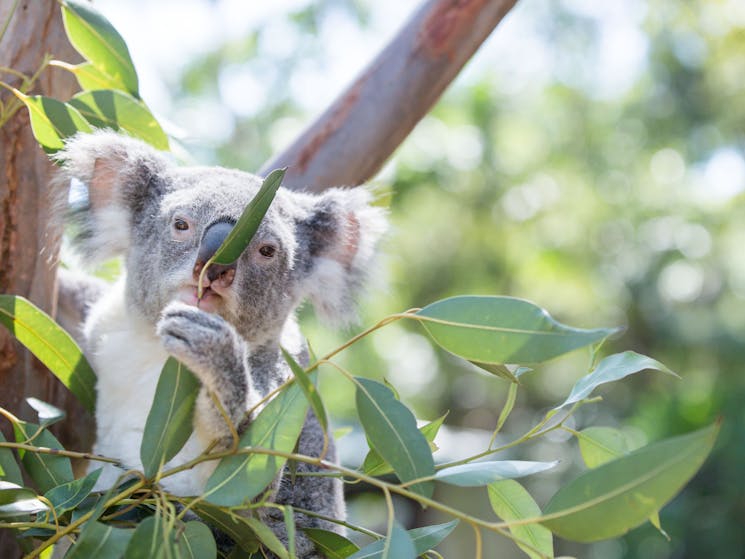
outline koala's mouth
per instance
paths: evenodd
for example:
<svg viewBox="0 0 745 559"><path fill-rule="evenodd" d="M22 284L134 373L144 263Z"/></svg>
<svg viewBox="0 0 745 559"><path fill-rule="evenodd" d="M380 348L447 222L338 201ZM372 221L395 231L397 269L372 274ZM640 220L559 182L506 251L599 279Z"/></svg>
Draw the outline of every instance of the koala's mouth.
<svg viewBox="0 0 745 559"><path fill-rule="evenodd" d="M178 299L187 304L198 308L207 312L216 313L220 310L223 305L223 296L211 287L204 287L201 299L199 299L196 286L190 285L180 289Z"/></svg>

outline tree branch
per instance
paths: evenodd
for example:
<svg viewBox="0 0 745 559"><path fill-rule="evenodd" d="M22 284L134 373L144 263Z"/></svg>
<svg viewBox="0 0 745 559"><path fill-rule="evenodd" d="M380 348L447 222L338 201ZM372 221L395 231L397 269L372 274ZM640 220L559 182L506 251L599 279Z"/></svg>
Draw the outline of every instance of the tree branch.
<svg viewBox="0 0 745 559"><path fill-rule="evenodd" d="M372 177L431 107L469 59L518 0L429 0L411 18L392 41L340 97L287 149L265 165L260 172L264 174L275 168L289 166L283 184L289 188L316 191L335 185L357 185Z"/></svg>

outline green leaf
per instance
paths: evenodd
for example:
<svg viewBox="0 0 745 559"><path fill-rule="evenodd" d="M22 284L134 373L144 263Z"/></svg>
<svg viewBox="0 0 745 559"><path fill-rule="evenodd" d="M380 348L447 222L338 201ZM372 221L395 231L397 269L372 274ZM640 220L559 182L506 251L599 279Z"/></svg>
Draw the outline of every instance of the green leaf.
<svg viewBox="0 0 745 559"><path fill-rule="evenodd" d="M271 171L264 180L258 192L244 210L235 226L211 259L214 263L226 265L235 262L248 245L256 232L274 197L284 177L286 168Z"/></svg>
<svg viewBox="0 0 745 559"><path fill-rule="evenodd" d="M308 374L284 348L280 348L286 362L288 363L297 382L302 390L323 430L324 434L328 432L328 421L326 411L318 391L316 387L311 380Z"/></svg>
<svg viewBox="0 0 745 559"><path fill-rule="evenodd" d="M248 503L269 485L286 461L286 458L255 453L231 455L222 459L208 480L204 496L211 503L224 506L237 506ZM305 420L309 406L298 383L294 383L276 395L252 422L241 437L239 446L271 449L289 453L294 450Z"/></svg>
<svg viewBox="0 0 745 559"><path fill-rule="evenodd" d="M166 547L170 547L170 534L165 524L161 515L156 514L145 519L139 523L127 545L124 555L124 559L161 559L167 557ZM88 557L95 557L94 554Z"/></svg>
<svg viewBox="0 0 745 559"><path fill-rule="evenodd" d="M532 371L532 369L527 367L522 367L514 365L509 365L497 363L484 363L476 361L471 361L472 364L494 375L514 383L519 383L519 377L523 374Z"/></svg>
<svg viewBox="0 0 745 559"><path fill-rule="evenodd" d="M370 449L364 460L362 467L365 474L373 476L379 476L393 472L393 468L373 449ZM431 450L434 452L436 448L434 444L434 439L448 414L447 412L435 420L420 427L420 431L428 442Z"/></svg>
<svg viewBox="0 0 745 559"><path fill-rule="evenodd" d="M576 433L581 454L584 461L588 468L594 468L621 456L627 453L629 449L624 434L620 431L616 429L608 427L591 427Z"/></svg>
<svg viewBox="0 0 745 559"><path fill-rule="evenodd" d="M110 128L114 130L123 130L132 136L140 139L160 150L169 150L168 138L158 122L143 102L123 92L111 90L84 91L74 96L68 103L77 109L82 116L93 126L99 128Z"/></svg>
<svg viewBox="0 0 745 559"><path fill-rule="evenodd" d="M576 382L569 396L556 410L579 401L589 396L596 387L602 384L619 380L632 374L647 370L654 370L666 373L678 377L675 373L659 362L649 357L631 351L627 351L622 353L611 355L602 360L593 371Z"/></svg>
<svg viewBox="0 0 745 559"><path fill-rule="evenodd" d="M39 422L42 427L47 427L65 418L66 415L64 411L52 405L33 397L28 397L26 400L30 407L36 411Z"/></svg>
<svg viewBox="0 0 745 559"><path fill-rule="evenodd" d="M547 462L519 461L487 461L459 465L438 471L435 477L437 481L463 487L472 487L483 486L499 480L519 478L548 470L556 466L559 461Z"/></svg>
<svg viewBox="0 0 745 559"><path fill-rule="evenodd" d="M345 559L360 550L358 546L340 534L326 530L314 528L304 528L303 532L313 541L317 548L323 555L329 559Z"/></svg>
<svg viewBox="0 0 745 559"><path fill-rule="evenodd" d="M46 492L58 486L74 480L70 459L60 455L41 453L29 451L24 451L20 453L23 466L36 484L40 492ZM47 430L40 430L39 426L32 423L19 422L14 424L16 442L23 443L29 440L31 436L38 434L30 444L40 447L62 450L62 446L56 438Z"/></svg>
<svg viewBox="0 0 745 559"><path fill-rule="evenodd" d="M281 559L290 559L287 551L274 533L267 525L252 517L247 517L246 521L263 545L277 555Z"/></svg>
<svg viewBox="0 0 745 559"><path fill-rule="evenodd" d="M296 527L293 509L290 505L286 505L282 507L284 519L285 529L287 540L287 546L289 559L297 559L296 552Z"/></svg>
<svg viewBox="0 0 745 559"><path fill-rule="evenodd" d="M23 485L23 479L20 469L12 451L10 448L4 448L0 447L0 468L3 472L0 476L4 481L13 483L19 485ZM1 431L0 433L0 442L7 442Z"/></svg>
<svg viewBox="0 0 745 559"><path fill-rule="evenodd" d="M421 321L428 333L441 347L454 354L479 364L532 363L544 361L578 348L599 342L616 331L612 329L601 329L585 330L568 327L556 321L543 309L525 300L509 297L483 296L458 296L435 302L417 312L415 318Z"/></svg>
<svg viewBox="0 0 745 559"><path fill-rule="evenodd" d="M673 498L701 466L714 445L720 425L713 425L707 428L646 446L585 473L559 490L546 507L545 514L548 518L541 522L559 536L574 541L587 542L616 537L641 524Z"/></svg>
<svg viewBox="0 0 745 559"><path fill-rule="evenodd" d="M166 362L161 372L144 430L140 452L145 474L148 478L153 477L161 467L179 452L190 436L193 430L192 420L194 411L194 405L201 385L193 374L182 364L171 356Z"/></svg>
<svg viewBox="0 0 745 559"><path fill-rule="evenodd" d="M53 321L49 316L23 297L11 295L0 295L0 322L54 374L78 399L85 408L92 412L95 406L95 388L96 376L80 349L71 336Z"/></svg>
<svg viewBox="0 0 745 559"><path fill-rule="evenodd" d="M127 47L122 37L105 17L89 3L78 0L64 0L62 8L63 21L67 35L73 47L101 73L112 77L117 83L121 83L127 92L138 97L138 78Z"/></svg>
<svg viewBox="0 0 745 559"><path fill-rule="evenodd" d="M46 511L49 507L39 500L34 492L17 484L5 481L0 481L0 520L21 517Z"/></svg>
<svg viewBox="0 0 745 559"><path fill-rule="evenodd" d="M496 515L507 522L537 517L541 514L540 509L530 494L517 482L513 480L504 480L490 484L488 488L489 501ZM543 526L536 524L509 527L510 531L515 538L522 543L515 542L531 559L539 559L544 556L553 557L553 540L551 532ZM525 543L539 552L534 551L525 545Z"/></svg>
<svg viewBox="0 0 745 559"><path fill-rule="evenodd" d="M406 532L414 548L414 554L418 556L435 547L449 535L459 523L457 519L447 523L417 528ZM350 559L379 559L383 557L383 550L386 540L384 539L371 543L350 557ZM391 559L395 559L399 556L394 555L390 555Z"/></svg>
<svg viewBox="0 0 745 559"><path fill-rule="evenodd" d="M368 379L356 377L356 397L357 411L362 425L373 448L394 470L399 479L403 482L435 475L434 462L427 440L417 428L415 416L405 405L395 399L393 392L381 383ZM411 485L410 490L421 495L428 497L433 493L433 482L423 482Z"/></svg>
<svg viewBox="0 0 745 559"><path fill-rule="evenodd" d="M217 557L217 549L215 540L213 535L209 528L204 524L198 521L192 521L186 523L183 530L179 535L176 541L177 558L182 559L213 559Z"/></svg>
<svg viewBox="0 0 745 559"><path fill-rule="evenodd" d="M117 528L94 521L89 521L85 525L75 544L66 555L64 559L115 558L121 557L136 530Z"/></svg>
<svg viewBox="0 0 745 559"><path fill-rule="evenodd" d="M215 506L200 500L193 508L195 513L207 523L227 534L241 549L249 553L257 551L259 546L259 541L250 526L246 521L246 517L228 509Z"/></svg>
<svg viewBox="0 0 745 559"><path fill-rule="evenodd" d="M63 147L63 139L73 136L78 132L91 132L91 127L74 107L52 98L41 96L28 96L17 90L13 90L14 94L22 101L28 110L33 134L36 140L47 153L54 153Z"/></svg>
<svg viewBox="0 0 745 559"><path fill-rule="evenodd" d="M52 503L58 516L69 510L72 510L85 500L92 490L101 473L102 469L98 468L84 477L58 486L46 492L44 496Z"/></svg>
<svg viewBox="0 0 745 559"><path fill-rule="evenodd" d="M103 73L90 62L86 62L75 65L63 61L53 60L50 65L62 68L72 73L76 78L81 89L85 91L107 89L126 91L126 86L121 80L109 75Z"/></svg>

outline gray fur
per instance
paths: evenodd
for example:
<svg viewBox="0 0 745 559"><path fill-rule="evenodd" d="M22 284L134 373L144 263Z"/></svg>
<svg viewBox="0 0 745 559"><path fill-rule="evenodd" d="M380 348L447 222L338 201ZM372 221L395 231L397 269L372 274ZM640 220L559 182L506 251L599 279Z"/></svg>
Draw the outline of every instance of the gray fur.
<svg viewBox="0 0 745 559"><path fill-rule="evenodd" d="M204 385L197 402L195 428L208 432L208 438L228 441L229 431L207 392L215 394L236 426L247 409L291 375L279 352L281 343L306 362L304 349L293 315L303 300L310 299L322 317L342 323L354 316L354 294L361 286L370 267L376 244L386 227L383 211L370 205L370 194L363 189L332 189L319 196L280 189L249 247L240 257L232 284L220 292L218 307L211 313L179 301L185 282L194 285L193 268L204 229L220 220L236 221L261 184L259 176L219 167L177 167L167 157L139 141L106 130L72 138L58 155L65 177L79 179L89 188L88 202L74 212L77 226L76 247L85 260L92 262L123 254L126 268L125 303L128 311L140 315L160 338L165 351L186 364ZM343 519L344 514L341 481L321 477L280 478L276 500ZM323 433L315 417L310 413L299 441L299 452L319 456L323 443ZM298 558L321 557L300 530L298 531ZM334 529L334 525L298 514L298 525ZM266 517L281 538L285 531L280 518ZM258 250L267 244L277 249L273 257L265 258ZM189 222L188 232L174 230L175 218ZM299 471L313 469L299 464ZM332 448L328 458L336 459ZM88 338L98 339L95 331Z"/></svg>

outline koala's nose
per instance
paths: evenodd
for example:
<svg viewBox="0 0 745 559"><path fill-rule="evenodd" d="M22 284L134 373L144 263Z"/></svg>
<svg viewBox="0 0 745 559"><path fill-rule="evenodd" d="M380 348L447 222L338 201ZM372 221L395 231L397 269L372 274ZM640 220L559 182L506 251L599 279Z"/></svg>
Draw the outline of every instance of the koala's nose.
<svg viewBox="0 0 745 559"><path fill-rule="evenodd" d="M206 262L212 257L234 227L234 224L227 222L218 222L211 225L205 230L198 252L194 268L194 276L197 280ZM226 288L232 282L236 267L236 263L226 265L213 263L209 267L206 273L207 279L212 282L219 278Z"/></svg>

